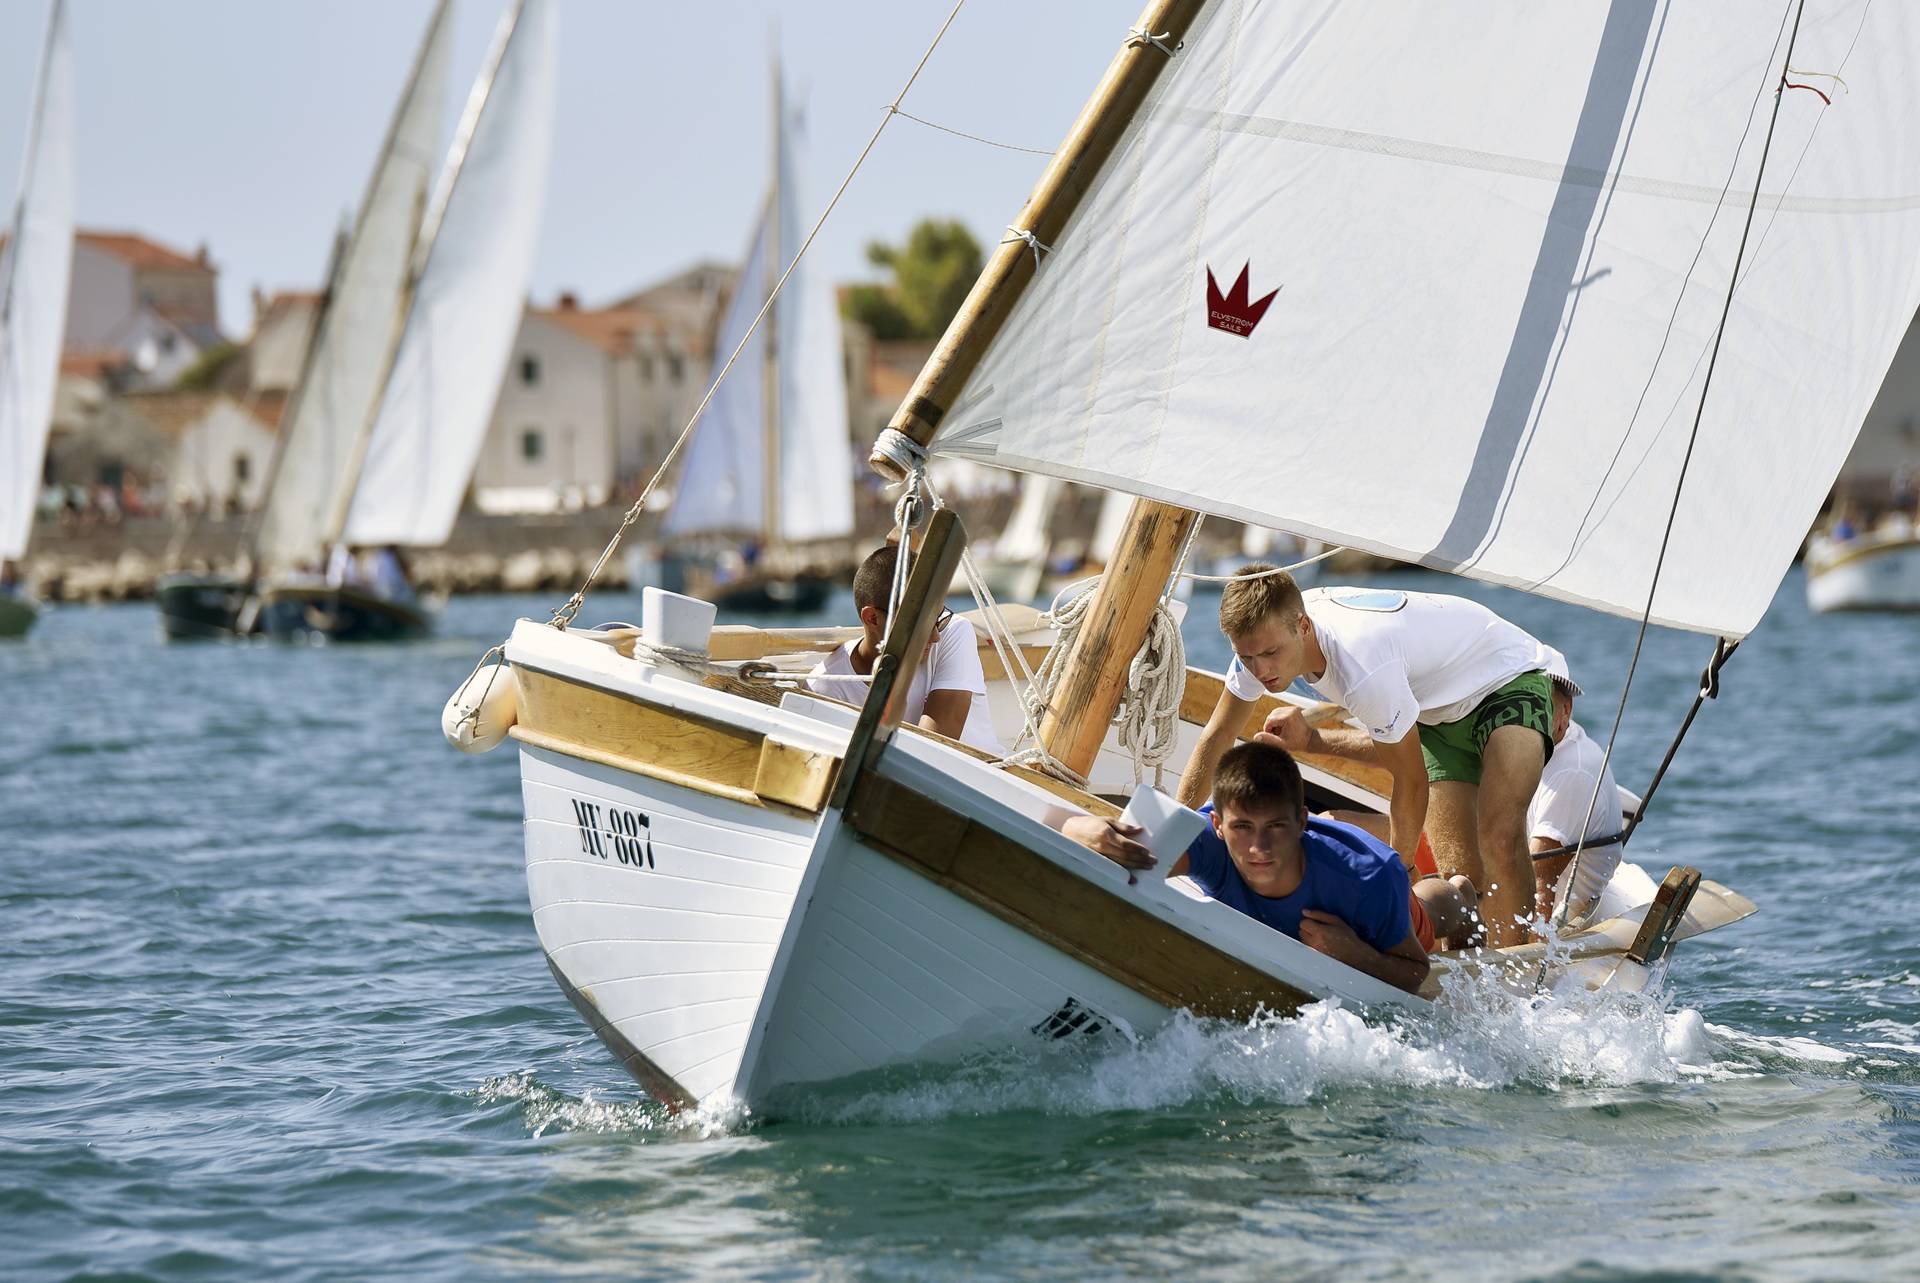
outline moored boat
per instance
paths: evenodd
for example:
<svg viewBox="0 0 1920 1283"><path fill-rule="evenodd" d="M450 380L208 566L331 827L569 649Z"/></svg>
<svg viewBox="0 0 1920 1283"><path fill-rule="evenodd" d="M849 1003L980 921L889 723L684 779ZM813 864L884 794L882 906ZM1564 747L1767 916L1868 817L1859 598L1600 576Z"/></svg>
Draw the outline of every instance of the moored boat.
<svg viewBox="0 0 1920 1283"><path fill-rule="evenodd" d="M252 592L252 586L248 581L230 576L202 575L182 572L163 575L155 582L154 597L163 635L168 641L217 640L239 636L238 621Z"/></svg>
<svg viewBox="0 0 1920 1283"><path fill-rule="evenodd" d="M1842 540L1827 533L1817 534L1810 540L1805 560L1807 597L1810 608L1817 613L1836 611L1920 611L1920 536L1909 522L1902 521Z"/></svg>

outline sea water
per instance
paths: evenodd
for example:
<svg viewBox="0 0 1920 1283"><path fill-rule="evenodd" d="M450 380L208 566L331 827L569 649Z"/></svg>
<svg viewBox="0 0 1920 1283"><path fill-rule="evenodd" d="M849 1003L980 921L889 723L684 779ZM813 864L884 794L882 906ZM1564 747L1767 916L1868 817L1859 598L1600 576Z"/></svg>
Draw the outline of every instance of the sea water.
<svg viewBox="0 0 1920 1283"><path fill-rule="evenodd" d="M1796 571L1694 728L1631 851L1653 874L1690 862L1761 905L1753 919L1680 947L1663 982L1639 996L1476 994L1459 1012L1374 1026L1332 1003L1239 1025L1179 1017L1160 1029L1078 1046L1018 1044L959 1063L886 1071L792 1095L774 1121L723 1108L675 1118L647 1100L566 1004L542 962L527 911L514 754L460 758L438 736L441 701L517 615L544 615L557 600L477 597L453 602L434 641L372 647L163 646L150 607L60 608L0 661L0 1277L202 1279L657 1277L1091 1278L1900 1279L1920 1277L1920 946L1912 899L1920 840L1920 619L1809 615ZM1370 582L1479 596L1565 651L1586 691L1575 716L1606 737L1635 635L1632 623L1438 577L1407 573ZM1709 640L1655 632L1634 681L1614 765L1622 784L1642 789L1696 690ZM1213 595L1199 593L1184 628L1194 663L1224 664ZM590 598L586 618L632 617L631 597Z"/></svg>

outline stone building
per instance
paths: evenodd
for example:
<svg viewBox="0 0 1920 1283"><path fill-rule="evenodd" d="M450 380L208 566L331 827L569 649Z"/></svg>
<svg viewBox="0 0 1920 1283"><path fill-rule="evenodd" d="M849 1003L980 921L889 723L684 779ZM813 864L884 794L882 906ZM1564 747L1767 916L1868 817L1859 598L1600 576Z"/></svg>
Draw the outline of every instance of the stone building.
<svg viewBox="0 0 1920 1283"><path fill-rule="evenodd" d="M75 236L64 346L70 352L115 361L119 381L127 386L166 387L208 350L222 342L217 313L217 273L203 245L190 257L133 232L80 231Z"/></svg>

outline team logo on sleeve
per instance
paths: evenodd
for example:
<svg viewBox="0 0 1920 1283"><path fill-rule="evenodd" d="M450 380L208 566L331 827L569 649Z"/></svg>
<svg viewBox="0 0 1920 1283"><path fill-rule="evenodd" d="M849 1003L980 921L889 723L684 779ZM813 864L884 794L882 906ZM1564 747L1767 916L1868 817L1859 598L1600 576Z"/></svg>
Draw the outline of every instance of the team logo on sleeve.
<svg viewBox="0 0 1920 1283"><path fill-rule="evenodd" d="M1249 337L1264 316L1279 291L1278 287L1257 300L1249 300L1249 279L1250 263L1246 263L1230 288L1223 296L1209 265L1207 269L1207 322L1209 326L1240 337Z"/></svg>

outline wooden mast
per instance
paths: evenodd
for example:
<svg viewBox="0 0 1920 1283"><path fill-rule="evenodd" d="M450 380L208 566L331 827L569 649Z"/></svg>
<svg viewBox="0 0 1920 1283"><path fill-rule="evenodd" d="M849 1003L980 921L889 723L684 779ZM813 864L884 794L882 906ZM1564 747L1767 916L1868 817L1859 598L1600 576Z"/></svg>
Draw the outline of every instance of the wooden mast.
<svg viewBox="0 0 1920 1283"><path fill-rule="evenodd" d="M1040 729L1041 743L1052 757L1081 776L1089 771L1123 694L1126 667L1141 645L1162 590L1198 515L1175 506L1137 500L1060 676ZM1118 51L1093 95L1050 162L1014 224L1045 245L1053 244L1117 145L1207 0L1150 0L1135 27L1156 40L1131 40ZM1009 237L995 252L889 425L925 447L1036 272L1036 251L1021 239ZM878 445L869 460L881 474L900 479L900 466Z"/></svg>

